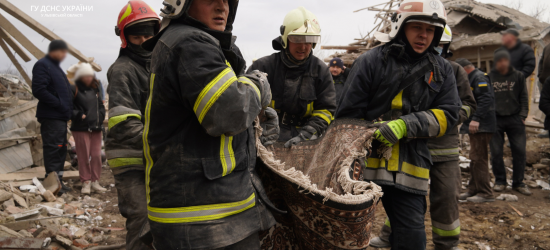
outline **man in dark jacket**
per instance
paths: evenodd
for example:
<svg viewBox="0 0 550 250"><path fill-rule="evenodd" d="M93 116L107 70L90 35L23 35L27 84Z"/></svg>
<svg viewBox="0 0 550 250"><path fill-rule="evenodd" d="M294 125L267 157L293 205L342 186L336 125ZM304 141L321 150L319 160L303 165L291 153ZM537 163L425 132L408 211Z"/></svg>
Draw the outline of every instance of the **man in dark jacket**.
<svg viewBox="0 0 550 250"><path fill-rule="evenodd" d="M508 51L510 55L510 64L517 70L523 73L524 78L529 78L534 71L536 67L536 60L533 49L529 45L522 43L519 37L519 33L515 28L510 28L506 30L501 32L502 36L502 48Z"/></svg>
<svg viewBox="0 0 550 250"><path fill-rule="evenodd" d="M471 62L464 58L460 58L455 61L462 66L468 74L471 90L472 88L477 104L477 109L469 120L465 121L461 128L461 134L469 134L471 147L470 156L471 161L470 168L471 179L470 179L468 192L464 193L460 195L460 200L468 200L474 202L490 202L494 201L494 196L490 184L490 177L488 163L488 146L492 136L496 129L496 119L494 105L494 93L492 85L486 74L475 68Z"/></svg>
<svg viewBox="0 0 550 250"><path fill-rule="evenodd" d="M546 116L545 120L544 125L545 130L550 130L550 78L546 78L546 81L544 82L540 97L539 108Z"/></svg>
<svg viewBox="0 0 550 250"><path fill-rule="evenodd" d="M540 59L539 63L538 72L538 76L540 83L546 83L546 79L550 76L550 44L544 48L543 53Z"/></svg>
<svg viewBox="0 0 550 250"><path fill-rule="evenodd" d="M513 161L513 167L512 188L525 195L532 195L527 186L523 183L526 158L526 143L525 120L527 117L529 109L527 89L524 74L510 66L510 56L506 50L496 50L494 57L495 67L489 75L491 81L495 92L495 106L497 122L496 123L497 127L496 132L493 136L490 144L493 172L496 180L493 190L499 192L503 191L506 187L506 170L503 160L504 132L507 134L511 146Z"/></svg>
<svg viewBox="0 0 550 250"><path fill-rule="evenodd" d="M36 116L41 125L41 133L43 144L43 153L46 176L52 172L56 172L60 180L62 179L64 165L67 153L67 122L71 119L73 107L73 97L71 93L70 84L63 70L61 69L60 64L66 57L68 50L67 44L61 40L54 40L49 44L48 55L37 61L33 68L32 90L34 95L39 101ZM72 190L61 181L62 188L59 194Z"/></svg>
<svg viewBox="0 0 550 250"><path fill-rule="evenodd" d="M340 58L336 57L329 62L329 69L332 75L336 93L336 103L338 103L341 97L344 90L345 83L349 74L350 70L350 69L345 67L343 62Z"/></svg>
<svg viewBox="0 0 550 250"><path fill-rule="evenodd" d="M301 7L288 13L285 17L281 31L281 36L273 40L272 47L280 52L258 59L247 71L258 70L268 74L268 79L271 85L272 98L270 106L278 112L281 130L279 140L286 142L284 147L290 147L304 141L317 138L322 135L333 119L333 115L336 109L336 98L333 81L329 70L325 63L313 55L312 50L320 39L320 27L317 19L314 14Z"/></svg>
<svg viewBox="0 0 550 250"><path fill-rule="evenodd" d="M401 4L393 21L396 22L389 34L376 33L377 39L387 43L363 54L356 60L347 81L347 90L341 99L336 118L346 117L363 119L368 122L382 118L383 122L374 124L378 129L375 133L376 140L372 144L371 154L367 160L363 175L366 181L372 181L381 186L384 193L382 201L391 225L390 244L392 249L426 249L426 240L424 218L429 179L432 162L426 138L441 137L458 122L461 106L453 70L449 62L438 55L434 48L439 44L445 24L445 9L440 1L423 1L424 8L410 8L418 2L406 0ZM385 158L382 151L391 151L391 157Z"/></svg>
<svg viewBox="0 0 550 250"><path fill-rule="evenodd" d="M126 218L126 227L128 232L126 236L127 249L145 250L149 248L139 240L139 234L143 225L147 223L147 203L145 183L145 167L143 161L143 116L149 91L149 69L151 57L151 53L141 48L141 44L155 35L160 28L158 15L144 2L134 0L125 5L119 15L117 30L122 42L118 58L109 69L107 73L109 84L107 91L109 95L109 117L108 130L105 146L108 163L114 175L119 201L118 206L122 216ZM125 15L129 5L131 11L129 15Z"/></svg>
<svg viewBox="0 0 550 250"><path fill-rule="evenodd" d="M458 127L456 126L449 130L447 134L441 137L430 139L427 144L434 164L430 170L430 212L432 223L432 231L433 241L436 250L453 250L458 249L460 234L460 225L458 199L461 185L461 176L459 164L459 148ZM457 85L457 89L462 103L462 108L459 114L459 123L467 120L476 109L476 103L474 97L470 88L467 74L461 66L455 62L449 61L453 70ZM389 236L391 232L391 225L388 219L382 228L379 237L371 239L369 246L380 248L385 248L390 247L389 240ZM445 58L452 56L452 54L448 49L452 40L452 33L449 27L445 25L445 31L441 38L440 45L442 51L441 56Z"/></svg>
<svg viewBox="0 0 550 250"><path fill-rule="evenodd" d="M154 46L151 63L150 92L145 112L144 149L146 164L146 181L149 218L155 249L260 249L259 231L269 229L276 222L266 207L270 203L255 169L256 161L255 131L252 125L262 109L267 107L272 99L265 74L255 71L250 74L244 74L245 62L231 33L237 10L238 0L225 1L219 0L210 1L196 0L186 2L167 0L162 11L164 30L143 45L148 49ZM277 119L276 115L267 121Z"/></svg>

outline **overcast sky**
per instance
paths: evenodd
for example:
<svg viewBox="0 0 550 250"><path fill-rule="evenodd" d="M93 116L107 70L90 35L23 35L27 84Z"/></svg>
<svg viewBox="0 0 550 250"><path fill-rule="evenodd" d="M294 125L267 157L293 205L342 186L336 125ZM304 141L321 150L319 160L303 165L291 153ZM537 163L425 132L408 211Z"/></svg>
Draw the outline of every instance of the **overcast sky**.
<svg viewBox="0 0 550 250"><path fill-rule="evenodd" d="M384 2L387 0L274 0L240 0L238 12L234 28L234 33L238 38L237 43L249 64L255 58L259 58L270 54L274 52L271 46L271 40L279 35L279 28L287 12L302 5L317 15L321 25L324 45L346 45L352 42L373 27L374 13L366 11L353 13L354 10ZM97 74L99 79L106 80L106 73L109 67L117 58L120 46L120 39L113 33L120 10L126 5L127 0L7 0L75 47L88 57L94 57L96 62L102 66L103 70ZM49 41L0 9L0 13L6 17L41 50L46 51ZM93 11L53 12L39 12L42 6L58 6L93 6ZM4 52L0 49L0 71L10 67L14 67ZM522 11L527 12L539 4L539 0L521 0L523 4ZM162 6L162 0L145 0L158 14ZM65 18L57 17L47 17L42 14L81 14L82 17ZM31 73L35 60L26 63L16 56L27 72ZM71 65L78 62L76 58L70 56L62 65L64 71ZM484 0L480 2L504 4L511 3L502 0ZM39 6L39 10L31 9L31 6ZM548 0L541 0L544 4Z"/></svg>

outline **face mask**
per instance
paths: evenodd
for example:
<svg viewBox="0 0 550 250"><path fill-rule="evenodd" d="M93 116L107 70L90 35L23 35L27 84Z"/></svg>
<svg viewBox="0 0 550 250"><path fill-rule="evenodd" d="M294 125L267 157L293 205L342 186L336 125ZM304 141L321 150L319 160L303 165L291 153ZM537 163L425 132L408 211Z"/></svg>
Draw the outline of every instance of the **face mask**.
<svg viewBox="0 0 550 250"><path fill-rule="evenodd" d="M443 48L441 47L434 47L434 49L439 53L437 54L441 55L443 51Z"/></svg>

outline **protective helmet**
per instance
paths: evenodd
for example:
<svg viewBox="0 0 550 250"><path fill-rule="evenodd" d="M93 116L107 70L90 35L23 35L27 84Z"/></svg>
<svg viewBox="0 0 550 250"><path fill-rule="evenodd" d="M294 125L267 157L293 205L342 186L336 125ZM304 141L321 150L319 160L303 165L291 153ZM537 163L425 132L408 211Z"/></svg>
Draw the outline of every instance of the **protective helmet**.
<svg viewBox="0 0 550 250"><path fill-rule="evenodd" d="M444 6L440 0L405 0L399 4L399 8L393 15L391 19L391 30L389 34L378 32L374 34L375 38L381 42L389 42L395 38L407 22L421 22L430 24L443 29L446 24L447 16ZM437 36L436 47L439 43L440 37Z"/></svg>
<svg viewBox="0 0 550 250"><path fill-rule="evenodd" d="M193 1L194 0L164 0L162 4L165 6L161 10L162 14L161 12L160 16L167 21L163 21L162 28L167 27L170 22L170 19L188 18L188 11ZM236 13L238 6L239 0L228 0L229 8L230 10L228 18L226 27L226 31L232 31L232 25L235 19Z"/></svg>
<svg viewBox="0 0 550 250"><path fill-rule="evenodd" d="M320 42L321 34L321 28L317 18L314 14L307 10L303 7L300 7L291 11L286 15L280 30L283 43L283 47L286 49L288 45L289 40L294 43L312 43L315 49L316 44Z"/></svg>
<svg viewBox="0 0 550 250"><path fill-rule="evenodd" d="M447 25L445 25L444 31L441 37L440 44L450 44L452 40L452 35L451 28Z"/></svg>
<svg viewBox="0 0 550 250"><path fill-rule="evenodd" d="M115 32L118 37L119 35L122 42L121 47L126 49L127 43L126 38L124 34L124 29L129 26L138 23L150 21L154 21L158 22L157 32L160 28L160 18L150 6L146 3L140 0L130 0L126 6L122 8L117 20L117 25L115 28Z"/></svg>

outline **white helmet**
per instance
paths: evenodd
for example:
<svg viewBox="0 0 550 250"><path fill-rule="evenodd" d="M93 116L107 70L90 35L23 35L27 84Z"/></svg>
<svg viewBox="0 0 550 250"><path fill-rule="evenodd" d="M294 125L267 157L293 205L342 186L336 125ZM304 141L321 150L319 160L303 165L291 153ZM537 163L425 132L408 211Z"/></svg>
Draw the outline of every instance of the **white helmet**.
<svg viewBox="0 0 550 250"><path fill-rule="evenodd" d="M451 28L447 25L445 25L444 31L441 38L440 43L441 44L450 44L452 40L452 33Z"/></svg>
<svg viewBox="0 0 550 250"><path fill-rule="evenodd" d="M442 28L446 25L447 15L444 6L440 0L405 0L399 4L399 8L393 15L391 19L391 30L389 34L383 33L377 31L374 35L377 40L384 43L389 42L395 38L406 22L421 22L430 24Z"/></svg>

